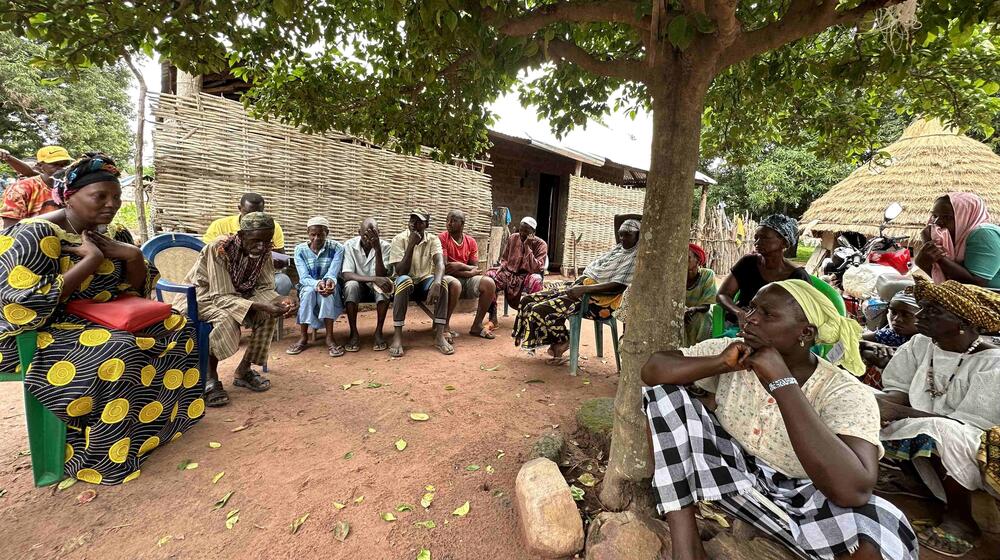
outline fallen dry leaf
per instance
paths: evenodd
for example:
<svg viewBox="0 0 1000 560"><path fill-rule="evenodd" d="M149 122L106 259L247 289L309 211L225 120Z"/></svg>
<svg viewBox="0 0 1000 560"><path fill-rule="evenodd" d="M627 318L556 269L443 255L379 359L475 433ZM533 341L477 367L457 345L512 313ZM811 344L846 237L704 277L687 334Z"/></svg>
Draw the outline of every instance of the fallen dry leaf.
<svg viewBox="0 0 1000 560"><path fill-rule="evenodd" d="M423 495L420 502L422 507L426 508L425 509L430 507L433 501L435 493L429 492Z"/></svg>
<svg viewBox="0 0 1000 560"><path fill-rule="evenodd" d="M383 521L388 522L393 522L397 520L396 516L390 512L383 512L380 517Z"/></svg>
<svg viewBox="0 0 1000 560"><path fill-rule="evenodd" d="M215 449L221 448L222 444L221 443L212 441L212 442L207 443L209 447Z"/></svg>
<svg viewBox="0 0 1000 560"><path fill-rule="evenodd" d="M431 553L428 549L421 548L416 557L416 560L432 560Z"/></svg>
<svg viewBox="0 0 1000 560"><path fill-rule="evenodd" d="M185 470L191 470L196 469L199 467L199 463L195 462L190 462L185 466Z"/></svg>
<svg viewBox="0 0 1000 560"><path fill-rule="evenodd" d="M354 499L354 503L359 504L363 503L363 502L365 498L363 495Z"/></svg>
<svg viewBox="0 0 1000 560"><path fill-rule="evenodd" d="M160 547L164 546L164 545L170 541L173 537L172 535L166 535L168 536L161 537L157 542L157 546Z"/></svg>
<svg viewBox="0 0 1000 560"><path fill-rule="evenodd" d="M597 482L596 478L590 473L584 473L578 477L578 481L585 486L589 487L593 487Z"/></svg>
<svg viewBox="0 0 1000 560"><path fill-rule="evenodd" d="M225 471L221 471L213 476L212 480L212 484L215 484L225 475Z"/></svg>
<svg viewBox="0 0 1000 560"><path fill-rule="evenodd" d="M436 490L434 486L432 485L429 485L425 486L425 491L430 492L435 492Z"/></svg>
<svg viewBox="0 0 1000 560"><path fill-rule="evenodd" d="M235 492L233 491L229 491L221 498L214 504L213 510L217 510L223 508L228 502Z"/></svg>
<svg viewBox="0 0 1000 560"><path fill-rule="evenodd" d="M396 508L395 508L397 512L407 512L412 511L413 507L409 504L404 503L397 505Z"/></svg>
<svg viewBox="0 0 1000 560"><path fill-rule="evenodd" d="M444 388L447 391L451 391L456 390L456 387L453 385L448 384L450 385L445 385Z"/></svg>
<svg viewBox="0 0 1000 560"><path fill-rule="evenodd" d="M232 429L231 432L234 433L239 432L248 428L250 426L244 425L242 425Z"/></svg>
<svg viewBox="0 0 1000 560"><path fill-rule="evenodd" d="M336 508L334 509L340 510L345 508L347 506L343 503L339 502L334 502L333 505Z"/></svg>
<svg viewBox="0 0 1000 560"><path fill-rule="evenodd" d="M238 523L239 519L239 509L233 509L227 513L227 516L225 524L227 529L231 529Z"/></svg>
<svg viewBox="0 0 1000 560"><path fill-rule="evenodd" d="M75 484L77 481L77 479L71 477L62 480L57 486L58 490L64 490Z"/></svg>
<svg viewBox="0 0 1000 560"><path fill-rule="evenodd" d="M452 512L452 515L460 517L465 517L469 513L470 509L470 502L466 501L463 505L460 506Z"/></svg>
<svg viewBox="0 0 1000 560"><path fill-rule="evenodd" d="M493 372L499 370L501 366L500 364L496 365L497 366L488 367L482 364L480 366L480 370L482 371L489 372Z"/></svg>
<svg viewBox="0 0 1000 560"><path fill-rule="evenodd" d="M420 412L413 412L409 414L410 418L415 421L425 421L429 420L430 416L428 414Z"/></svg>
<svg viewBox="0 0 1000 560"><path fill-rule="evenodd" d="M505 452L502 450L497 450L497 458L498 460L502 459L505 455Z"/></svg>
<svg viewBox="0 0 1000 560"><path fill-rule="evenodd" d="M489 474L493 474L495 473L495 469L490 465L487 465L485 471Z"/></svg>
<svg viewBox="0 0 1000 560"><path fill-rule="evenodd" d="M308 518L310 514L306 513L293 521L290 526L291 534L296 534L304 523L305 523Z"/></svg>
<svg viewBox="0 0 1000 560"><path fill-rule="evenodd" d="M345 453L343 457L345 460L349 460L353 458L354 454L354 452L352 451L348 451L350 452Z"/></svg>
<svg viewBox="0 0 1000 560"><path fill-rule="evenodd" d="M480 470L480 466L475 464L471 464L465 467L466 472L467 471L474 472Z"/></svg>
<svg viewBox="0 0 1000 560"><path fill-rule="evenodd" d="M368 430L369 433L376 433L376 429L371 427L369 427Z"/></svg>
<svg viewBox="0 0 1000 560"><path fill-rule="evenodd" d="M407 444L407 443L404 439L400 439L395 442L395 446L398 451L402 451L406 448Z"/></svg>
<svg viewBox="0 0 1000 560"><path fill-rule="evenodd" d="M348 535L350 531L350 524L346 521L341 521L333 525L332 531L335 537L339 542L344 542Z"/></svg>
<svg viewBox="0 0 1000 560"><path fill-rule="evenodd" d="M81 493L77 498L77 502L81 505L86 504L94 500L97 496L97 492L92 489L88 489Z"/></svg>
<svg viewBox="0 0 1000 560"><path fill-rule="evenodd" d="M432 520L426 520L428 521L416 522L414 524L415 526L423 528L430 529L436 528L436 523Z"/></svg>

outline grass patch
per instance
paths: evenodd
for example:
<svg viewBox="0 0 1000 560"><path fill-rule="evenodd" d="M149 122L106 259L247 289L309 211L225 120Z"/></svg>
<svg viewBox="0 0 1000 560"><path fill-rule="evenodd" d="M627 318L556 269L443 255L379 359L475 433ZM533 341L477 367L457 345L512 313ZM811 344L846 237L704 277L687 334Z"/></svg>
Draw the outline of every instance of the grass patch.
<svg viewBox="0 0 1000 560"><path fill-rule="evenodd" d="M808 246L804 244L799 244L797 247L797 252L796 257L792 260L799 263L803 264L807 263L812 256L816 249L816 247L812 246Z"/></svg>

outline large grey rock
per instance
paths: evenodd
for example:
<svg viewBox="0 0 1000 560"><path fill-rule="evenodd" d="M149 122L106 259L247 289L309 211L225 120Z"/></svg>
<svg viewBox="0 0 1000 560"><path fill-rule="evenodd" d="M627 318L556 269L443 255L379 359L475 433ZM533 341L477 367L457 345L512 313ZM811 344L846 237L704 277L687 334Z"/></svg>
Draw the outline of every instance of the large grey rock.
<svg viewBox="0 0 1000 560"><path fill-rule="evenodd" d="M589 440L590 446L603 450L606 457L609 451L614 418L614 398L596 398L584 401L576 416L578 427Z"/></svg>
<svg viewBox="0 0 1000 560"><path fill-rule="evenodd" d="M590 560L659 560L663 555L664 544L660 539L664 537L669 538L665 528L658 527L651 519L627 511L622 513L603 512L592 521L588 532L585 559Z"/></svg>
<svg viewBox="0 0 1000 560"><path fill-rule="evenodd" d="M546 458L537 458L524 464L517 475L515 483L515 501L523 539L526 546L532 553L545 558L557 558L574 555L584 547L583 523L579 511L566 482L556 463Z"/></svg>
<svg viewBox="0 0 1000 560"><path fill-rule="evenodd" d="M546 434L539 438L533 446L529 459L544 457L556 463L560 462L565 443L562 434L557 432Z"/></svg>

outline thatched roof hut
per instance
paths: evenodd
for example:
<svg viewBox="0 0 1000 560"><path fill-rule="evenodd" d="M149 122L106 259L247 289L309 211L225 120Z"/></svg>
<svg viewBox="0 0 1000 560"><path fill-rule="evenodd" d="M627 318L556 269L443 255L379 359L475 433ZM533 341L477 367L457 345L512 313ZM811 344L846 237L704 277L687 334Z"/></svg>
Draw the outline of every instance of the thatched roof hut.
<svg viewBox="0 0 1000 560"><path fill-rule="evenodd" d="M926 225L934 200L947 192L963 191L977 193L986 201L995 222L1000 222L1000 158L985 145L945 127L937 120L920 119L911 124L897 141L886 148L890 160L863 165L811 204L801 220L817 236L822 232L856 231L868 235L876 235L886 207L893 202L899 202L904 210L886 231L895 236L915 235Z"/></svg>

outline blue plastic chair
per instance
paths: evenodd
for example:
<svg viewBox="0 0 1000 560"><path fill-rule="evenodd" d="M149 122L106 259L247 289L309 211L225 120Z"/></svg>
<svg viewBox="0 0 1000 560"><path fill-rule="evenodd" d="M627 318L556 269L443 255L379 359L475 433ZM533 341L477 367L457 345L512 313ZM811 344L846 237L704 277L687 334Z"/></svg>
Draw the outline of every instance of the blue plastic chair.
<svg viewBox="0 0 1000 560"><path fill-rule="evenodd" d="M577 375L579 364L579 350L583 318L590 318L594 323L597 357L603 357L603 330L605 325L610 326L617 369L620 373L621 365L618 344L619 339L617 325L617 321L613 315L604 319L588 317L590 296L585 295L581 300L580 310L570 318L570 375Z"/></svg>
<svg viewBox="0 0 1000 560"><path fill-rule="evenodd" d="M199 357L199 370L205 376L209 369L209 335L212 329L212 324L199 319L198 306L195 286L173 282L160 278L156 286L156 296L159 301L164 301L163 292L184 294L187 299L187 306L188 318L196 328L197 346ZM192 265L205 244L199 237L190 234L180 233L164 233L154 237L146 242L141 248L142 253L149 262L156 266L156 258L163 250L180 248L192 250L195 254Z"/></svg>

